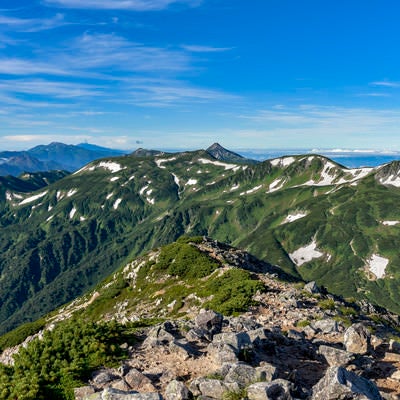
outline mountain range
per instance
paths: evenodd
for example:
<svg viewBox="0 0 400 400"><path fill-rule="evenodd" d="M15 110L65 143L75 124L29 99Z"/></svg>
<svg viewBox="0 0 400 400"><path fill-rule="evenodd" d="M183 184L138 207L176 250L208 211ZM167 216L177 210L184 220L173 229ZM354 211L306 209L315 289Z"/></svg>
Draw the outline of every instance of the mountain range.
<svg viewBox="0 0 400 400"><path fill-rule="evenodd" d="M324 157L316 155L288 156L262 162L219 160L204 150L190 152L168 153L142 151L138 153L93 161L71 175L54 177L34 190L16 183L16 178L3 179L0 189L0 259L2 284L0 288L0 328L3 333L25 322L35 320L56 307L84 293L129 260L155 247L173 242L183 235L205 235L239 247L276 266L296 279L315 280L337 295L365 299L396 312L400 312L398 236L400 224L400 213L397 208L400 196L400 162L395 162L375 168L348 169Z"/></svg>
<svg viewBox="0 0 400 400"><path fill-rule="evenodd" d="M104 157L120 156L126 153L119 150L110 149L86 143L82 143L77 145L69 145L62 143L54 142L47 145L40 145L26 151L6 151L0 152L0 176L12 175L17 176L25 172L38 172L54 170L64 170L72 172L86 164L96 159Z"/></svg>

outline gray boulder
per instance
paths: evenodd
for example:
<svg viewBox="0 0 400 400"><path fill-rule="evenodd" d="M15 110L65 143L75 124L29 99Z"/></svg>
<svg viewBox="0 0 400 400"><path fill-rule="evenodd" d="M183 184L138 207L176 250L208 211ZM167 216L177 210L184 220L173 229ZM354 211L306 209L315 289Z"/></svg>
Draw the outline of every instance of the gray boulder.
<svg viewBox="0 0 400 400"><path fill-rule="evenodd" d="M323 320L318 320L313 322L312 324L312 328L325 334L334 333L340 332L339 331L339 327L337 321L336 321L332 319L321 319Z"/></svg>
<svg viewBox="0 0 400 400"><path fill-rule="evenodd" d="M360 323L354 324L348 328L345 332L344 337L344 345L347 351L358 354L366 354L370 349L370 333L364 325Z"/></svg>
<svg viewBox="0 0 400 400"><path fill-rule="evenodd" d="M315 281L313 281L306 283L304 286L304 290L309 293L314 294L320 293L320 291Z"/></svg>
<svg viewBox="0 0 400 400"><path fill-rule="evenodd" d="M238 361L238 351L230 345L225 343L216 343L212 342L214 343L210 343L207 349L208 354L213 358L214 363L221 366L225 363L234 363Z"/></svg>
<svg viewBox="0 0 400 400"><path fill-rule="evenodd" d="M215 399L222 399L225 393L230 392L239 392L241 387L236 383L225 382L217 379L199 378L191 383L190 388L194 396L204 396L208 398Z"/></svg>
<svg viewBox="0 0 400 400"><path fill-rule="evenodd" d="M190 393L188 389L184 384L184 383L176 380L172 380L167 386L165 392L165 396L166 400L186 400L190 399Z"/></svg>
<svg viewBox="0 0 400 400"><path fill-rule="evenodd" d="M337 366L344 366L354 359L354 355L344 350L329 346L325 345L320 345L318 352L320 354L325 358L330 367Z"/></svg>
<svg viewBox="0 0 400 400"><path fill-rule="evenodd" d="M323 378L314 386L313 391L312 400L335 400L341 398L351 399L356 397L359 398L363 398L371 400L383 400L375 384L367 379L360 377L354 373L346 370L342 367L330 367Z"/></svg>
<svg viewBox="0 0 400 400"><path fill-rule="evenodd" d="M276 379L277 375L277 368L271 364L267 363L268 362L264 362L258 367L256 367L256 373L258 382L259 381L267 382L271 382L272 380Z"/></svg>
<svg viewBox="0 0 400 400"><path fill-rule="evenodd" d="M94 388L91 386L83 386L85 387L75 388L74 391L74 396L75 400L82 400L86 398L90 395L94 394L95 392Z"/></svg>
<svg viewBox="0 0 400 400"><path fill-rule="evenodd" d="M292 383L286 380L282 379L277 379L271 382L258 382L251 385L247 388L247 396L249 400L292 400L293 398L291 394L292 387Z"/></svg>
<svg viewBox="0 0 400 400"><path fill-rule="evenodd" d="M252 383L256 381L258 377L256 369L249 365L244 363L237 363L231 365L229 370L225 377L225 382L232 383L236 382L241 388L243 388Z"/></svg>
<svg viewBox="0 0 400 400"><path fill-rule="evenodd" d="M220 333L222 328L223 317L222 315L211 310L201 310L199 314L195 317L195 323L196 327L203 331L207 332L211 337L215 334Z"/></svg>
<svg viewBox="0 0 400 400"><path fill-rule="evenodd" d="M130 387L131 389L139 391L143 391L150 392L155 391L155 387L153 385L151 380L135 368L132 368L126 373L124 377L125 381Z"/></svg>
<svg viewBox="0 0 400 400"><path fill-rule="evenodd" d="M161 394L157 393L139 393L134 391L126 392L128 391L123 391L116 389L108 388L100 392L96 393L86 398L85 400L162 400Z"/></svg>

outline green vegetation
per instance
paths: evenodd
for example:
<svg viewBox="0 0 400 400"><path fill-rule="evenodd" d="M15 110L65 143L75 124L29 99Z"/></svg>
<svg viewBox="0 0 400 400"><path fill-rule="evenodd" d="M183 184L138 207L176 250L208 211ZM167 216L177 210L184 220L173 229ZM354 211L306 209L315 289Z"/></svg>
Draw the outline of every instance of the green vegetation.
<svg viewBox="0 0 400 400"><path fill-rule="evenodd" d="M56 326L54 330L45 332L42 340L35 339L25 348L21 348L19 352L15 357L15 365L11 367L0 367L0 400L7 400L17 399L19 400L64 399L73 400L73 388L79 386L90 377L91 372L103 366L113 366L126 355L119 345L126 342L131 343L134 339L130 330L114 322L97 324L81 320L71 320Z"/></svg>
<svg viewBox="0 0 400 400"><path fill-rule="evenodd" d="M122 167L119 171L112 171L94 162L91 167L62 179L44 177L52 183L39 191L27 194L28 180L0 186L0 277L0 335L24 323L34 321L61 304L65 304L89 290L129 261L151 249L172 243L183 235L200 237L206 235L246 250L258 257L280 267L287 273L307 281L313 280L333 293L356 298L367 297L370 301L400 313L400 295L398 289L400 278L398 246L399 226L382 225L382 221L400 219L397 205L400 201L399 188L382 186L375 178L378 174L397 173L398 165L393 163L353 184L336 186L308 186L307 181L320 179L327 160L318 156L297 156L291 165L279 166L267 162L242 165L231 170L213 163L213 159L204 151L159 156L170 160L157 165L157 156L129 156L112 159ZM172 245L161 257L160 271L188 282L211 273L216 268L200 255L197 268L187 270L185 265L191 263L197 256L191 247L182 248L173 260L170 256L175 250ZM289 255L302 247L309 245L314 238L322 256L296 268ZM367 279L366 261L374 254L389 259L386 278L374 280ZM334 163L330 173L336 172L337 179L350 179L344 170ZM125 298L129 288L120 287L108 297ZM175 312L184 298L171 288L169 302L174 301L173 294L177 295ZM292 222L287 221L288 215L295 215L300 210L307 215ZM38 194L42 196L23 203L22 199ZM6 199L6 192L16 195L12 201ZM271 192L271 184L283 187ZM189 246L191 239L185 238L181 243ZM149 285L146 293L150 298L152 293ZM197 184L187 185L191 179Z"/></svg>
<svg viewBox="0 0 400 400"><path fill-rule="evenodd" d="M323 310L335 310L335 301L332 299L323 299L325 300L321 300L318 302L318 306Z"/></svg>

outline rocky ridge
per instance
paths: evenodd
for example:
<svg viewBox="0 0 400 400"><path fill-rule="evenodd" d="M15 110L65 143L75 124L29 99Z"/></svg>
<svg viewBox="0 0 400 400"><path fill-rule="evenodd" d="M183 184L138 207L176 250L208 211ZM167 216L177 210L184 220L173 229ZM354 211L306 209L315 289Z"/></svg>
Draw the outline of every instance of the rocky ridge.
<svg viewBox="0 0 400 400"><path fill-rule="evenodd" d="M139 343L128 348L130 356L119 368L96 371L87 385L75 390L75 398L79 400L122 399L162 399L173 400L194 398L205 399L236 399L245 398L251 400L278 399L307 399L316 400L339 399L400 399L400 345L395 328L398 322L397 316L365 302L356 303L333 296L312 282L305 284L301 282L291 283L278 278L277 274L272 270L260 272L260 266L251 266L250 258L245 268L257 271L257 277L264 283L266 291L255 296L257 304L239 316L224 316L211 310L200 310L183 318L172 319L138 332ZM208 248L209 253L219 257L227 252L215 242L206 240L200 245ZM239 264L239 256L231 250L231 258Z"/></svg>

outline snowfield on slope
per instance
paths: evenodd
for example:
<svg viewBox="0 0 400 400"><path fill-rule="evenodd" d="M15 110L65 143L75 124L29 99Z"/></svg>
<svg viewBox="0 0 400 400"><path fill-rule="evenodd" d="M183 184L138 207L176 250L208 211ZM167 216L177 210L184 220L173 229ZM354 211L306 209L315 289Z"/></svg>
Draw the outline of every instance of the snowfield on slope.
<svg viewBox="0 0 400 400"><path fill-rule="evenodd" d="M389 259L382 257L377 254L373 254L370 259L367 260L367 266L369 269L376 277L378 279L384 278L386 270L386 268L389 263Z"/></svg>
<svg viewBox="0 0 400 400"><path fill-rule="evenodd" d="M289 254L289 256L294 263L298 266L300 266L315 259L322 257L325 254L315 249L317 246L315 239L308 245L303 247L301 247L292 253Z"/></svg>

